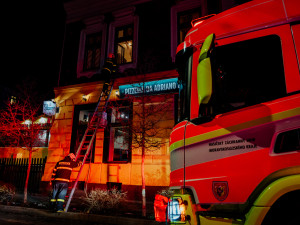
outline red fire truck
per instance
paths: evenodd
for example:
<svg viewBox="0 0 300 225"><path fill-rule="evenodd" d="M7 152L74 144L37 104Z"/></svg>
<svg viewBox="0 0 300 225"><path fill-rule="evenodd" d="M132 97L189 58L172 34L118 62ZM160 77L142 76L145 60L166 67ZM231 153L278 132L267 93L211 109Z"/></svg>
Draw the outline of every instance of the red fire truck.
<svg viewBox="0 0 300 225"><path fill-rule="evenodd" d="M155 202L156 220L176 224L180 223L191 224L300 224L300 65L300 0L254 0L214 16L210 16L193 21L193 27L187 34L184 42L177 47L176 63L179 75L179 83L180 87L178 109L179 118L170 136L170 156L171 162L170 189L174 194L170 199L157 195Z"/></svg>

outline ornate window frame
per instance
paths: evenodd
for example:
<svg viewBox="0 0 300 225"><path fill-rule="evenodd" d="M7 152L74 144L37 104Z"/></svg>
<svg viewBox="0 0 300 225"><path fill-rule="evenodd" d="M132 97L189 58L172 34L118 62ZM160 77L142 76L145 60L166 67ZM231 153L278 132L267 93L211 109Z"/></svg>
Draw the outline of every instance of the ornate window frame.
<svg viewBox="0 0 300 225"><path fill-rule="evenodd" d="M96 73L100 72L101 68L104 63L105 58L106 40L106 34L107 26L104 22L104 16L97 16L99 17L95 17L87 19L83 21L86 27L86 28L81 31L78 56L77 65L77 78L84 77L90 77ZM84 71L84 63L85 51L86 37L91 34L99 32L103 33L102 34L101 50L100 65L100 69L94 70Z"/></svg>
<svg viewBox="0 0 300 225"><path fill-rule="evenodd" d="M117 27L125 26L126 25L134 23L133 24L134 28L133 40L132 59L133 57L132 63L122 64L118 66L118 71L122 73L125 70L131 68L136 68L137 64L138 42L138 33L139 19L137 15L135 15L135 7L131 7L125 9L119 10L112 13L113 17L114 17L114 21L110 23L109 27L108 42L107 51L107 55L110 53L115 53L115 32Z"/></svg>

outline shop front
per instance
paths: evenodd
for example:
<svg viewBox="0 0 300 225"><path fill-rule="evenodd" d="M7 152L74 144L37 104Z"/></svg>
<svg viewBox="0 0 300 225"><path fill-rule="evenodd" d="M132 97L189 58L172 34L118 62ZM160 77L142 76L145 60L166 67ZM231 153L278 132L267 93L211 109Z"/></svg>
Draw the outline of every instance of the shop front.
<svg viewBox="0 0 300 225"><path fill-rule="evenodd" d="M98 129L89 158L85 163L79 178L79 188L101 188L105 189L114 186L128 192L129 199L140 200L140 196L136 194L141 188L142 182L141 169L143 144L145 151L145 156L144 160L147 195L154 197L156 191L163 189L169 185L170 164L169 159L169 135L171 128L174 124L174 110L175 98L178 93L177 72L173 70L150 74L115 79L113 88L105 114L105 128ZM87 127L92 114L96 107L103 85L100 81L55 88L55 101L58 107L54 122L50 131L51 138L49 144L47 161L42 179L44 189L49 189L49 183L53 169L56 163L71 152L76 152L82 137ZM75 180L78 174L79 169L74 169L71 179Z"/></svg>

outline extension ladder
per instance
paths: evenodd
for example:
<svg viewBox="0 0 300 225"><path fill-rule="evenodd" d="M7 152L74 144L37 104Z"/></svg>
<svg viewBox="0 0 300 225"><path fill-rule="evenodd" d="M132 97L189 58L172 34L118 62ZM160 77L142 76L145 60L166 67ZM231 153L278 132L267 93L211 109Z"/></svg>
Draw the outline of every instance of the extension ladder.
<svg viewBox="0 0 300 225"><path fill-rule="evenodd" d="M103 88L101 93L95 110L88 124L88 126L83 136L79 146L78 147L76 154L76 160L78 160L82 161L82 165L81 166L74 184L71 191L65 208L65 212L67 212L74 193L81 173L86 160L89 155L95 139L97 131L100 128L104 128L106 125L106 110L109 100L113 87L114 80L110 80L104 82Z"/></svg>

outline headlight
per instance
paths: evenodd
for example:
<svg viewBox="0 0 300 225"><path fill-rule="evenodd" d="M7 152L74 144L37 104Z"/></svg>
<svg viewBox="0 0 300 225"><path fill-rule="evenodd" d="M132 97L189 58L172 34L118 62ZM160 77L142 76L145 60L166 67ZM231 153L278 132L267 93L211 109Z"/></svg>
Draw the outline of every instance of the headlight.
<svg viewBox="0 0 300 225"><path fill-rule="evenodd" d="M185 220L185 205L183 199L179 197L173 197L175 198L171 198L168 203L168 218L170 222L184 222Z"/></svg>

